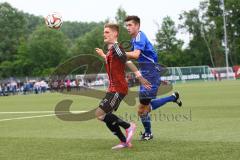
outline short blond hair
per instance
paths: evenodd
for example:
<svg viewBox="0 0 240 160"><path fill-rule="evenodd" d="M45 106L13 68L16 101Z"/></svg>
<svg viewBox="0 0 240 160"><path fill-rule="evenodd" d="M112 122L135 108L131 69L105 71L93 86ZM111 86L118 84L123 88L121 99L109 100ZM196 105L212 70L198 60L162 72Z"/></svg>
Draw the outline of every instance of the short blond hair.
<svg viewBox="0 0 240 160"><path fill-rule="evenodd" d="M105 24L104 27L105 28L109 28L117 32L118 34L119 32L119 25L117 24L111 23L107 23L109 24Z"/></svg>

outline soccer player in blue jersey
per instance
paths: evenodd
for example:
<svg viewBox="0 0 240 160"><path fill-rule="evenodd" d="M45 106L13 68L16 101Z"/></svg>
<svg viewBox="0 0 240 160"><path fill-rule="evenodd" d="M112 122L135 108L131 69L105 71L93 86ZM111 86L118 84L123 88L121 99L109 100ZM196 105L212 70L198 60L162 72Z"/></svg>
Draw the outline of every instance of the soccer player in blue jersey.
<svg viewBox="0 0 240 160"><path fill-rule="evenodd" d="M140 18L137 16L128 16L125 20L126 27L129 33L132 38L131 40L132 46L132 52L126 52L128 59L137 59L142 76L150 82L152 86L150 90L141 85L139 92L139 99L140 103L138 107L138 114L145 129L145 132L141 136L141 140L149 140L153 138L151 130L151 122L149 112L158 108L162 106L168 102L174 102L178 104L178 106L183 106L179 96L179 92L175 92L170 96L156 99L157 93L161 82L160 77L160 71L161 69L159 64L158 66L158 58L154 48L144 33L140 29Z"/></svg>

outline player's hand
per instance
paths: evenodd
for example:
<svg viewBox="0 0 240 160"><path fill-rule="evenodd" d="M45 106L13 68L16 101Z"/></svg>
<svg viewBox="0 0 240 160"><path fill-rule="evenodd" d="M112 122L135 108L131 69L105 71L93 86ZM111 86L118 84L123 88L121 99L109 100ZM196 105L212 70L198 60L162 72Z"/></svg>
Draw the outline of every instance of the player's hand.
<svg viewBox="0 0 240 160"><path fill-rule="evenodd" d="M141 84L142 85L147 89L150 90L152 86L151 83L142 76L141 76L137 77L137 78Z"/></svg>
<svg viewBox="0 0 240 160"><path fill-rule="evenodd" d="M102 49L98 48L95 48L96 51L98 55L102 56L105 55Z"/></svg>
<svg viewBox="0 0 240 160"><path fill-rule="evenodd" d="M107 61L106 56L103 51L103 50L99 48L95 48L95 50L99 56L103 57L105 61L106 63Z"/></svg>

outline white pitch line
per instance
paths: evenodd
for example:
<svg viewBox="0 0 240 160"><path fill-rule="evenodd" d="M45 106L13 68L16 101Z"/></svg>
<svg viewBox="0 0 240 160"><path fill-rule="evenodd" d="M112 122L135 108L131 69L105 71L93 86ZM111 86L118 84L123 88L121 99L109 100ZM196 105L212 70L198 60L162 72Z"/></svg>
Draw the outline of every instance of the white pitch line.
<svg viewBox="0 0 240 160"><path fill-rule="evenodd" d="M27 119L34 118L38 118L50 116L54 116L56 114L50 114L46 115L43 115L35 116L21 117L14 118L4 119L0 119L0 122L6 121L17 120Z"/></svg>
<svg viewBox="0 0 240 160"><path fill-rule="evenodd" d="M0 112L0 114L27 114L42 113L53 113L56 111L22 111L20 112ZM71 114L72 113L82 113L87 111L70 111ZM66 111L65 111L58 111L64 113L70 113Z"/></svg>
<svg viewBox="0 0 240 160"><path fill-rule="evenodd" d="M57 114L51 114L43 115L33 116L19 117L14 118L0 119L0 122L6 121L17 120L29 119L33 118L37 118L46 117L58 115L69 114L69 112L65 112L67 113ZM81 113L86 112L88 111L77 111L77 113Z"/></svg>

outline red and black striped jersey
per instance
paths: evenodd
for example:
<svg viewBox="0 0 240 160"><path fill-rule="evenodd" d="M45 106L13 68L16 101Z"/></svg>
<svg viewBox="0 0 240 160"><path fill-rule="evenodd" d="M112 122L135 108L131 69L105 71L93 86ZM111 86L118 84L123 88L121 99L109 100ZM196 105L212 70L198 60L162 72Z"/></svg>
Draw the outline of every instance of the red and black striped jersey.
<svg viewBox="0 0 240 160"><path fill-rule="evenodd" d="M128 84L125 78L125 67L126 69L125 61L122 60L121 54L126 54L121 50L117 50L121 48L113 46L108 52L106 56L107 61L105 65L106 70L109 78L109 81L108 92L116 92L124 94L127 94L128 90ZM120 57L119 55L120 53Z"/></svg>

